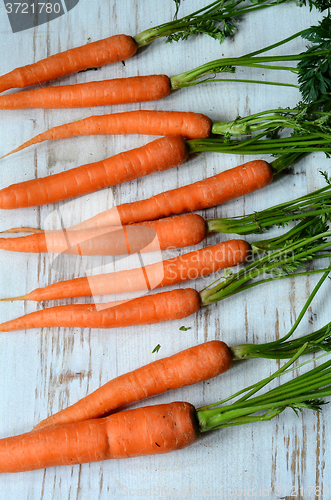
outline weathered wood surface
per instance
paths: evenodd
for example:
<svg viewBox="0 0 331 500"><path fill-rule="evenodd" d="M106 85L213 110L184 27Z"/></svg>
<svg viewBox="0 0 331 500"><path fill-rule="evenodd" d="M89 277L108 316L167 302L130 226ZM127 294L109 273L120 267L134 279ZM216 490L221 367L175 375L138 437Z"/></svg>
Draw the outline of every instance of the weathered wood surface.
<svg viewBox="0 0 331 500"><path fill-rule="evenodd" d="M15 498L22 500L153 498L287 498L329 498L330 445L327 439L331 408L326 407L321 415L305 412L298 417L291 411L268 423L232 428L207 435L193 448L169 455L57 468L13 475L5 474L0 477L0 500ZM42 418L76 401L111 378L158 358L166 356L197 343L216 338L231 344L272 340L288 331L316 282L315 278L302 278L268 285L206 309L186 320L154 326L107 331L53 328L36 331L22 331L0 335L0 437L27 432ZM79 4L63 17L36 28L13 34L6 16L4 6L0 6L1 73L60 51L116 33L134 34L146 28L171 19L175 5L169 0L163 2L124 0L112 2L80 0ZM225 119L266 109L295 105L299 98L298 90L292 89L229 83L215 83L178 91L160 102L109 108L66 110L26 110L1 113L1 155L48 127L93 114L131 109L163 109L192 110L205 113L214 120ZM64 78L61 83L73 83L114 77L156 73L175 74L221 56L240 55L279 40L316 22L322 16L306 8L298 8L294 3L251 15L242 21L237 36L221 45L205 36L170 45L159 40L128 62ZM150 196L156 192L182 185L214 174L249 159L232 155L207 154L190 160L182 167L120 186L76 201L70 205L63 204L1 213L0 229L22 225L43 226L51 215L62 207L70 223L78 222L107 207L113 197L115 204ZM1 161L0 178L2 187L18 181L54 173L146 143L150 139L145 137L85 137L39 145ZM124 260L60 257L54 261L51 255L23 255L0 252L1 297L21 295L36 287L101 269L116 270L125 266ZM202 213L206 217L247 213L310 191L324 185L318 170L331 168L322 154L311 155L267 189ZM153 398L147 403L187 400L197 406L217 400L274 371L276 362L259 360L236 366L221 378L183 390ZM328 321L329 299L327 284L312 305L297 333L312 331ZM44 306L25 302L0 303L0 319L4 321ZM281 49L284 53L304 50L305 42L298 40ZM182 4L182 14L201 7L201 0L191 0ZM199 291L207 281L200 279L193 284ZM208 239L203 245L227 238L218 236ZM159 353L151 353L158 342L161 346ZM178 330L182 324L192 329L184 332ZM238 76L249 75L249 70L238 71ZM166 253L164 257L181 253L175 251Z"/></svg>

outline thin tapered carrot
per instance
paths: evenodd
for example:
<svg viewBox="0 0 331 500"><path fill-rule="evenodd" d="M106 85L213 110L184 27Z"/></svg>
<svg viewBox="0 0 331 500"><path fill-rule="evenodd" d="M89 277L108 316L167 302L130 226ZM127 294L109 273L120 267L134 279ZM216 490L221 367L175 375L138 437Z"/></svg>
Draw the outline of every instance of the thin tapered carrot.
<svg viewBox="0 0 331 500"><path fill-rule="evenodd" d="M85 165L46 177L23 182L12 185L0 190L0 209L9 209L43 205L90 193L98 190L160 171L181 165L188 158L188 151L184 139L179 136L167 136L155 140L139 148L120 153L105 160Z"/></svg>
<svg viewBox="0 0 331 500"><path fill-rule="evenodd" d="M144 110L131 111L95 116L58 126L39 134L2 157L3 158L11 154L22 150L29 146L46 141L85 135L114 135L133 134L170 136L179 135L188 139L203 138L210 137L212 122L208 117L200 113L172 111Z"/></svg>
<svg viewBox="0 0 331 500"><path fill-rule="evenodd" d="M32 432L0 440L0 472L19 472L38 469L60 465L70 465L105 460L166 453L184 448L196 442L199 435L194 406L188 403L180 402L175 402L169 404L150 406L117 413L101 419L94 419Z"/></svg>
<svg viewBox="0 0 331 500"><path fill-rule="evenodd" d="M128 373L122 375L111 380L87 396L81 399L74 404L54 414L37 424L33 430L59 425L67 424L104 416L114 410L123 406L167 391L176 389L208 380L221 374L230 369L232 362L231 352L225 343L216 339L184 350L169 357L157 360Z"/></svg>
<svg viewBox="0 0 331 500"><path fill-rule="evenodd" d="M270 164L262 160L251 161L195 183L164 192L147 199L119 205L71 227L71 229L82 229L103 227L118 224L118 219L124 225L142 221L155 220L160 218L209 208L250 193L266 186L273 180L273 173Z"/></svg>
<svg viewBox="0 0 331 500"><path fill-rule="evenodd" d="M43 288L38 288L21 297L5 299L0 300L26 300L39 301L52 300L75 297L106 295L122 293L128 293L141 290L147 290L169 286L211 274L228 267L232 267L243 263L248 258L250 247L245 240L229 240L173 258L132 269L57 282Z"/></svg>
<svg viewBox="0 0 331 500"><path fill-rule="evenodd" d="M186 214L179 217L170 217L154 221L149 221L123 226L117 225L112 227L82 230L63 230L43 232L38 230L35 234L13 238L0 238L0 249L10 251L30 253L61 253L81 255L123 255L173 249L199 244L206 236L207 232L206 222L199 214Z"/></svg>
<svg viewBox="0 0 331 500"><path fill-rule="evenodd" d="M28 86L39 84L65 75L111 63L119 62L127 59L133 56L136 52L138 48L136 43L132 37L125 35L115 35L105 39L87 44L49 57L29 65L17 68L0 77L0 92L13 88L24 88Z"/></svg>
<svg viewBox="0 0 331 500"><path fill-rule="evenodd" d="M129 308L127 301L118 305L118 303L88 304L78 304L58 306L37 311L7 322L0 324L0 332L24 329L61 326L76 326L82 328L108 328L125 327L146 324L153 324L169 320L182 319L200 310L200 296L196 290L188 288L186 289L178 289L168 292L163 292L130 300Z"/></svg>
<svg viewBox="0 0 331 500"><path fill-rule="evenodd" d="M158 100L169 95L171 90L170 81L169 77L165 75L149 75L145 76L122 78L93 82L81 83L73 85L67 85L41 88L8 94L0 96L0 109L5 110L9 110L34 108L47 109L74 108L124 104Z"/></svg>

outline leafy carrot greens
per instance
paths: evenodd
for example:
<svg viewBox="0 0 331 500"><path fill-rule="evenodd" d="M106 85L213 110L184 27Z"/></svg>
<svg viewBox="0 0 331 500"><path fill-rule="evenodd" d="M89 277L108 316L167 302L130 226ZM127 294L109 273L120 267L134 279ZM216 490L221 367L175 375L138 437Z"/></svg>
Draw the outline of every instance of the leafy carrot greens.
<svg viewBox="0 0 331 500"><path fill-rule="evenodd" d="M251 53L238 57L223 58L212 61L193 69L171 77L171 89L177 89L207 82L224 81L235 81L294 87L299 88L304 101L311 102L331 93L331 19L329 14L322 19L317 26L313 26L308 29L302 30L283 40ZM235 73L236 67L245 67L283 71L287 71L298 75L298 84L292 83L242 79L229 79L207 78L200 80L204 76L225 72ZM298 54L266 56L262 54L290 42L300 36L304 39L309 40L311 44L306 51ZM297 62L297 66L279 65L273 63L280 63Z"/></svg>
<svg viewBox="0 0 331 500"><path fill-rule="evenodd" d="M259 10L285 3L291 2L293 0L217 0L194 12L179 19L177 17L180 5L180 0L175 0L176 9L174 20L143 31L134 37L138 47L144 46L161 37L167 37L167 42L185 40L191 35L196 36L202 33L208 35L222 43L228 36L233 36L237 29L238 22L243 15ZM321 11L328 7L326 0L300 0L296 2L299 7L308 5L311 9L314 7Z"/></svg>

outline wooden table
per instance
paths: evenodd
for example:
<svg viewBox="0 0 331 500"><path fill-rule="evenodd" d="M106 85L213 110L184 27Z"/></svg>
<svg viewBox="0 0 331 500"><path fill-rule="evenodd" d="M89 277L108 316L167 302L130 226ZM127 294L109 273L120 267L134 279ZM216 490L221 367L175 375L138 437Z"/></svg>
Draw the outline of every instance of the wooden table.
<svg viewBox="0 0 331 500"><path fill-rule="evenodd" d="M134 498L271 498L329 499L330 444L327 438L330 408L326 407L320 415L307 411L297 416L289 410L270 422L225 429L205 436L191 448L168 455L57 468L0 476L0 499L41 500L83 500ZM221 338L230 345L246 342L264 342L285 334L293 323L317 280L315 276L271 283L205 309L185 320L137 328L115 329L110 331L55 328L0 334L0 438L28 431L40 420L77 400L115 376L204 341ZM0 6L1 74L54 53L117 33L134 34L171 18L174 12L174 2L120 0L110 2L81 0L74 9L50 23L13 34L4 7ZM300 97L297 89L239 83L215 83L178 90L160 102L92 109L1 111L1 135L0 154L4 154L31 137L52 126L92 115L133 109L190 110L205 113L213 120L228 119L268 109L295 105ZM204 35L185 42L169 44L157 41L129 61L62 78L61 84L156 73L176 74L222 56L241 55L282 39L317 22L323 15L292 3L248 15L241 23L237 35L223 44ZM69 226L107 208L112 199L116 204L142 198L207 177L251 159L234 155L211 154L194 157L179 168L138 180L73 201L37 208L2 211L0 229L23 225L53 227L60 211L66 215ZM146 143L151 139L144 136L98 136L44 143L2 160L0 171L1 187L17 182L47 175L104 158ZM78 257L8 253L0 251L1 297L17 296L55 281L97 272L117 270L126 265L126 259ZM249 213L306 193L324 185L319 170L331 169L323 154L311 154L265 190L200 213L206 218ZM273 372L278 365L275 361L257 360L236 365L229 373L208 382L150 399L147 404L184 399L198 406L216 401ZM313 331L328 322L329 294L327 281L303 320L297 335ZM4 321L49 305L18 301L0 303L0 319ZM305 50L305 42L299 39L280 49L283 54ZM188 13L206 3L199 0L182 3L180 14ZM262 78L294 81L294 76L265 73ZM238 78L261 77L260 73L242 69L237 71ZM200 244L197 248L228 238L218 234ZM212 279L205 278L191 283L198 291ZM178 255L188 250L164 251L163 258ZM152 352L157 343L161 345L159 352ZM183 325L191 329L184 332L178 329Z"/></svg>

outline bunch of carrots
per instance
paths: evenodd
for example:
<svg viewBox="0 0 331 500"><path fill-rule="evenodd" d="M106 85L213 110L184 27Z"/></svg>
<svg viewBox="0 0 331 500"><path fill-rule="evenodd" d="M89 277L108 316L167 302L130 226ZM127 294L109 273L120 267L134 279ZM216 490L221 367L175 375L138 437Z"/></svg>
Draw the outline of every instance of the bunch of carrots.
<svg viewBox="0 0 331 500"><path fill-rule="evenodd" d="M31 432L0 440L0 472L18 472L56 466L165 453L181 449L194 444L205 431L252 422L270 420L289 407L298 412L305 408L319 411L324 403L323 397L331 395L330 360L262 395L253 397L256 393L278 376L284 375L299 356L319 350L330 351L330 323L317 331L289 341L313 299L330 271L329 267L314 289L291 330L284 336L276 341L264 344L251 344L229 347L224 342L216 340L192 347L167 358L161 359L111 380L92 393L65 409L43 420ZM269 377L256 383L217 403L196 409L190 403L178 402L121 410L122 406L171 390L202 382L219 375L231 368L233 361L258 358L291 359ZM232 398L238 398L235 403L224 405Z"/></svg>
<svg viewBox="0 0 331 500"><path fill-rule="evenodd" d="M193 444L204 431L274 418L286 408L320 410L324 397L331 394L330 361L261 396L253 397L255 393L276 377L285 374L300 355L330 349L330 323L314 333L289 340L331 268L308 269L306 264L330 257L330 179L324 174L327 186L308 195L241 218L206 220L193 212L215 206L268 186L276 176L307 154L320 151L331 155L331 117L330 108L331 74L331 19L328 14L317 26L301 31L278 43L240 57L217 60L176 76L154 75L65 86L53 86L0 95L0 109L84 107L158 100L178 88L219 80L207 75L224 72L234 73L236 67L247 67L277 69L273 62L298 61L298 66L286 68L298 76L298 82L286 85L299 88L303 99L294 109L270 110L228 122L214 122L204 114L145 110L91 117L47 130L3 156L7 156L47 140L62 139L80 135L115 134L142 134L163 136L137 149L51 176L13 184L0 190L0 209L19 209L59 202L182 165L193 155L209 152L249 155L275 155L274 161L253 160L190 185L159 193L148 199L121 204L67 229L51 231L27 227L9 228L0 240L0 248L9 251L32 253L46 252L82 255L123 255L187 247L201 243L212 232L246 234L261 233L272 227L291 223L293 227L279 236L250 243L242 239L232 239L166 260L126 271L60 282L15 297L0 299L41 301L154 290L226 270L225 274L199 292L192 288L180 288L136 298L97 304L72 304L46 308L0 324L0 331L59 326L109 328L148 324L188 317L206 306L268 281L317 273L324 273L290 332L279 340L267 344L228 346L223 342L213 341L151 364L115 379L72 406L43 420L30 433L0 440L0 472L13 472L54 466L167 452ZM190 15L145 31L133 37L120 35L79 47L12 71L0 77L0 93L13 88L24 88L62 77L70 73L129 59L142 47L161 37L177 41L202 32L222 41L237 30L238 17L251 11L269 7L290 0L261 0L241 7L242 0L227 2L217 0ZM230 405L223 404L231 398L196 410L191 404L179 402L124 411L117 410L123 406L160 393L206 380L227 371L235 360L256 358L291 359L270 377L241 392L246 394ZM286 56L264 56L266 52L300 36L313 44L305 53ZM323 10L331 6L326 2L309 0L308 4ZM147 421L152 423L146 436L143 431ZM320 61L317 75L310 73ZM16 233L31 233L26 236L8 236ZM285 128L292 135L282 137ZM320 83L315 92L316 77ZM240 266L236 272L227 269Z"/></svg>

